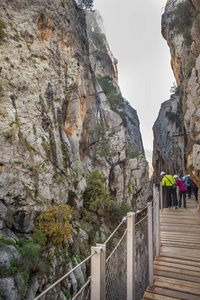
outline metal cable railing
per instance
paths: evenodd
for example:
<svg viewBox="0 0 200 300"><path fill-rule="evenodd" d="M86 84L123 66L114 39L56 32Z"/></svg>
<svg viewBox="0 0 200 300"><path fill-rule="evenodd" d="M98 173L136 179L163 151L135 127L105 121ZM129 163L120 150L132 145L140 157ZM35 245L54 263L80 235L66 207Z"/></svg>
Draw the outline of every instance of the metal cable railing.
<svg viewBox="0 0 200 300"><path fill-rule="evenodd" d="M114 235L124 222L127 220L128 216L127 216L123 218L121 222L113 232L104 243L106 245L108 242Z"/></svg>
<svg viewBox="0 0 200 300"><path fill-rule="evenodd" d="M33 300L38 300L58 284L90 259L91 259L91 276L71 300L88 300L101 299L103 294L106 300L128 300L134 293L134 299L141 299L144 292L148 284L151 286L153 285L153 260L159 252L159 215L159 195L155 191L155 196L152 202L148 202L148 205L141 210L136 212L129 212L126 216L103 244L97 244L96 247L91 247L92 254L62 277L54 283ZM94 297L99 293L97 298Z"/></svg>
<svg viewBox="0 0 200 300"><path fill-rule="evenodd" d="M90 288L89 286L91 282L91 277L89 277L88 280L82 287L78 292L72 299L72 300L76 300L80 295L81 299L87 300L88 299L89 299L90 292ZM86 289L87 287L87 292L85 296L84 297L84 292Z"/></svg>
<svg viewBox="0 0 200 300"><path fill-rule="evenodd" d="M95 252L94 252L79 264L68 272L68 273L63 276L53 284L49 287L43 292L35 298L34 299L34 300L38 300L39 299L44 295L47 293L59 283L66 278L73 272L82 265L86 262L93 256L97 253Z"/></svg>

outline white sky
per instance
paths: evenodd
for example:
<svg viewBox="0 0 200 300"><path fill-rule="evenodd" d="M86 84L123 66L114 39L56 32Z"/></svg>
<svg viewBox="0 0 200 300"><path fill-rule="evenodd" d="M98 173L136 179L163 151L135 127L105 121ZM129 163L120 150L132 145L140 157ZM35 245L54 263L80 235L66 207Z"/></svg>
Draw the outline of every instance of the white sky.
<svg viewBox="0 0 200 300"><path fill-rule="evenodd" d="M123 97L127 99L133 108L137 110L144 147L145 149L153 150L153 136L152 127L158 115L161 103L170 98L170 89L175 81L170 63L170 54L168 45L161 35L161 17L167 0L94 0L94 9L97 9L103 17L105 30L108 42L111 50L114 56L118 61L119 84Z"/></svg>

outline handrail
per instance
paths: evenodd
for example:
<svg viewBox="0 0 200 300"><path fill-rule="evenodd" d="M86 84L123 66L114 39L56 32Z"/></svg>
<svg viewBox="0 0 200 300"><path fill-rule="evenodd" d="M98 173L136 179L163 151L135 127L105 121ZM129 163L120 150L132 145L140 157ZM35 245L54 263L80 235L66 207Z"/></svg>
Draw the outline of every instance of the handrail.
<svg viewBox="0 0 200 300"><path fill-rule="evenodd" d="M145 206L143 209L136 211L136 215L140 214L140 213L146 209L147 209L148 206Z"/></svg>
<svg viewBox="0 0 200 300"><path fill-rule="evenodd" d="M37 300L41 298L44 295L50 290L54 287L64 279L68 276L79 267L87 261L98 252L94 251L96 252L93 253L89 256L83 261L78 265L72 269L66 274L63 276L48 288L43 292L35 298L32 300Z"/></svg>
<svg viewBox="0 0 200 300"><path fill-rule="evenodd" d="M148 214L147 215L135 224L135 226L140 224L143 220L147 218Z"/></svg>
<svg viewBox="0 0 200 300"><path fill-rule="evenodd" d="M81 294L81 293L84 289L91 281L91 277L89 277L88 281L84 284L77 294L71 299L74 300Z"/></svg>
<svg viewBox="0 0 200 300"><path fill-rule="evenodd" d="M126 221L129 216L127 216L123 218L121 222L113 232L104 243L106 245L108 242L112 237L118 229L123 223L124 222ZM140 214L140 213L146 209L147 209L147 206L144 207L144 208L136 212L136 215ZM138 225L140 222L139 220L139 222L134 225ZM143 220L142 218L141 222Z"/></svg>
<svg viewBox="0 0 200 300"><path fill-rule="evenodd" d="M59 283L67 277L73 272L87 261L98 252L96 251L93 253L84 260L79 264L72 269L66 274L50 286L48 288L35 298L32 300L37 300L47 293ZM121 222L116 228L113 232L104 243L105 246L108 242L113 236L119 228L130 216L128 215L124 217ZM114 249L106 260L106 262L109 260L123 239L128 230L126 229L123 234L119 241L115 247ZM78 292L72 299L73 300L75 300L81 293L85 288L91 281L91 277L89 277L87 281ZM140 223L148 217L148 212L141 220L136 223L135 222L135 226L139 225ZM145 206L144 208L136 212L135 215L139 215L142 212L148 208L148 206ZM152 203L154 202L152 201L151 201Z"/></svg>
<svg viewBox="0 0 200 300"><path fill-rule="evenodd" d="M123 223L124 222L126 221L129 216L127 216L123 218L121 222L113 232L104 243L106 246L107 243L115 233L118 229Z"/></svg>
<svg viewBox="0 0 200 300"><path fill-rule="evenodd" d="M119 241L114 249L106 260L106 263L108 261L117 248L121 242L127 232L127 228Z"/></svg>

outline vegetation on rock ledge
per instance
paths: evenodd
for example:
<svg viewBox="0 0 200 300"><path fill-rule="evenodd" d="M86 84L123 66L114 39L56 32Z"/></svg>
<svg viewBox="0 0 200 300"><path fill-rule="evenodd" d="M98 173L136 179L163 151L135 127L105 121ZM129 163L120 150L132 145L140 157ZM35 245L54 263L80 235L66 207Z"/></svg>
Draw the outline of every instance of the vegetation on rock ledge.
<svg viewBox="0 0 200 300"><path fill-rule="evenodd" d="M178 34L182 34L184 38L186 46L190 46L192 43L192 41L191 30L194 18L193 7L191 1L187 0L186 1L180 2L177 6L173 13L174 17L172 21L172 25L175 29Z"/></svg>
<svg viewBox="0 0 200 300"><path fill-rule="evenodd" d="M5 31L3 30L6 29L6 25L4 21L1 19L0 20L0 40L4 38L6 35Z"/></svg>
<svg viewBox="0 0 200 300"><path fill-rule="evenodd" d="M114 222L116 221L118 222L120 218L124 216L130 209L129 207L124 204L120 205L117 201L112 199L108 190L107 190L105 182L106 182L106 177L103 173L99 173L99 172L100 171L96 170L94 172L90 172L87 176L87 187L85 191L83 196L84 204L85 209L92 212L98 213L98 209L102 208L104 214L108 216L109 215L110 220Z"/></svg>
<svg viewBox="0 0 200 300"><path fill-rule="evenodd" d="M34 241L38 243L43 246L45 246L48 244L54 244L54 245L62 243L64 240L64 242L71 236L73 229L72 225L70 224L70 220L72 216L73 211L69 206L64 204L59 204L61 205L55 205L50 207L45 211L41 213L37 220L36 226L34 230L34 236L33 234Z"/></svg>

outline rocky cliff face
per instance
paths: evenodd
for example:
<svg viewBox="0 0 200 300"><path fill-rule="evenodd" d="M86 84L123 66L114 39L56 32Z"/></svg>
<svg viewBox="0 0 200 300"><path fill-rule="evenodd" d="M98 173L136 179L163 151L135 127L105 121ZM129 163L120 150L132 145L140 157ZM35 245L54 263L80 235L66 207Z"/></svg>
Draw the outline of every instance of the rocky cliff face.
<svg viewBox="0 0 200 300"><path fill-rule="evenodd" d="M165 9L165 11L162 17L162 33L170 48L172 69L174 73L179 90L179 95L178 106L181 106L183 113L182 124L185 128L187 136L187 149L185 159L187 162L187 167L189 172L196 183L200 186L199 159L199 153L200 147L199 143L200 125L199 119L200 115L199 86L200 48L199 23L200 25L199 12L199 1L188 1L168 0ZM184 24L183 20L187 20L186 25L180 25ZM180 10L183 12L180 16L179 14Z"/></svg>
<svg viewBox="0 0 200 300"><path fill-rule="evenodd" d="M88 36L86 30L85 14L78 8L73 0L57 1L41 0L28 1L22 0L18 1L2 0L0 6L1 29L6 35L0 39L0 51L1 55L0 70L0 190L1 219L0 223L1 251L0 258L3 268L0 284L5 299L31 299L66 272L72 267L71 255L77 254L84 256L89 253L88 246L91 240L105 239L111 225L102 212L96 215L92 212L93 226L89 217L83 216L83 194L87 185L85 175L97 169L105 174L107 184L113 198L119 203L125 203L135 209L145 206L146 200L149 195L148 184L148 165L143 155L144 154L138 119L136 112L121 95L117 82L117 62L112 56L104 34L99 26L99 17L90 13L88 17ZM49 206L67 204L74 207L76 220L72 221L74 229L72 239L68 241L66 249L53 247L48 248L52 258L50 264L50 276L39 276L35 268L32 278L27 278L27 273L15 274L19 265L20 255L15 245L22 245L21 237L27 239L32 235L37 216ZM64 290L70 290L75 295L79 283L84 282L84 271L72 276L50 295L50 299L55 299L55 294L64 299ZM2 20L7 27L3 29ZM99 227L99 233L93 227Z"/></svg>
<svg viewBox="0 0 200 300"><path fill-rule="evenodd" d="M169 174L179 174L179 176L183 176L183 174L186 174L187 166L185 156L187 142L185 133L185 129L182 120L182 114L181 107L179 102L180 98L178 95L175 94L171 96L170 100L165 101L161 106L158 117L154 124L153 129L154 136L153 153L153 164L154 168L153 179L158 182L160 181L160 172L164 171Z"/></svg>

